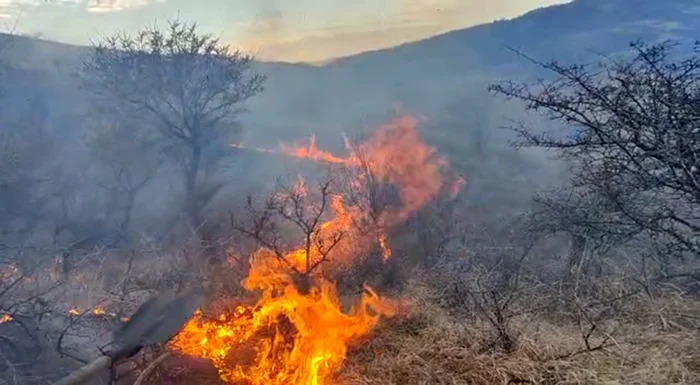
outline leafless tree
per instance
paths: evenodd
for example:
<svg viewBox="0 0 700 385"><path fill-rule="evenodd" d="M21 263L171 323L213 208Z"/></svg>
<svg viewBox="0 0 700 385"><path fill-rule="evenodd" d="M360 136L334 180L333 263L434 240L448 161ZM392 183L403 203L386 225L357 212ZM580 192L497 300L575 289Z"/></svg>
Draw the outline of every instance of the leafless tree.
<svg viewBox="0 0 700 385"><path fill-rule="evenodd" d="M480 247L475 245L472 258L462 260L443 260L441 265L436 265L433 270L434 280L438 281L441 292L440 301L458 315L472 317L484 321L492 332L492 339L486 341L489 348L496 348L511 352L517 346L518 340L511 327L514 320L521 315L537 313L540 305L533 301L525 305L525 300L530 300L540 283L529 269L527 259L532 257L532 252L538 240L532 238L520 239L513 239L506 243L502 233L499 239L503 243L502 247Z"/></svg>
<svg viewBox="0 0 700 385"><path fill-rule="evenodd" d="M0 377L8 383L25 384L31 383L44 374L41 365L47 358L48 343L41 329L50 321L53 308L49 298L65 281L53 281L43 274L46 262L20 254L13 257L4 256L0 263Z"/></svg>
<svg viewBox="0 0 700 385"><path fill-rule="evenodd" d="M329 261L334 250L345 236L345 229L327 228L322 225L329 215L334 194L332 190L332 179L329 178L319 184L317 188L308 190L301 181L291 186L282 187L268 197L262 208L258 208L253 197L248 197L246 205L247 213L241 220L231 217L232 228L255 241L258 246L266 248L271 251L278 260L289 268L289 270L298 281L299 290L306 291L311 286L310 275L324 263ZM284 225L290 225L298 231L291 232L294 236L301 235L301 246L296 239L288 242ZM296 253L292 254L293 250L300 250L301 254ZM303 258L301 262L293 259L299 257Z"/></svg>
<svg viewBox="0 0 700 385"><path fill-rule="evenodd" d="M491 90L498 94L525 102L528 109L541 112L554 121L557 128L568 127L565 131L537 131L521 125L514 128L521 138L517 145L542 147L555 150L572 165L573 176L569 188L575 198L578 209L570 212L567 219L595 233L605 233L622 238L633 235L645 236L667 255L684 256L697 256L700 251L700 178L700 44L691 54L675 51L676 45L669 43L654 45L633 43L634 56L621 60L607 59L597 68L586 65L564 65L556 62L544 63L529 59L554 74L556 79L529 84L506 82L492 86ZM586 201L598 207L593 218L581 204Z"/></svg>
<svg viewBox="0 0 700 385"><path fill-rule="evenodd" d="M136 119L129 119L128 109L123 115L122 119L115 121L104 115L100 114L104 119L100 119L91 130L95 135L89 143L93 156L100 162L97 177L99 187L108 192L109 198L106 215L107 219L115 219L116 229L126 236L128 233L137 196L142 189L153 179L164 160L163 155L158 146L158 140L146 130L140 127Z"/></svg>
<svg viewBox="0 0 700 385"><path fill-rule="evenodd" d="M236 118L244 110L242 103L262 91L265 77L250 72L251 58L220 43L218 39L198 32L196 24L183 23L172 20L165 32L156 28L145 29L134 36L120 35L106 39L94 47L84 64L82 73L87 85L99 95L127 103L151 119L142 123L152 126L163 140L162 148L181 167L186 211L192 226L196 229L202 225L202 211L223 185L220 163L229 153L227 143L236 127Z"/></svg>
<svg viewBox="0 0 700 385"><path fill-rule="evenodd" d="M609 200L594 191L587 191L557 188L535 196L533 208L527 219L528 227L526 231L535 236L545 236L562 234L568 236L570 243L570 248L566 262L566 275L571 276L576 269L589 273L588 269L595 261L591 258L605 255L617 246L626 244L636 237L640 236L641 229L637 227L623 226L610 226L611 220L617 218L618 212Z"/></svg>
<svg viewBox="0 0 700 385"><path fill-rule="evenodd" d="M361 139L347 142L354 163L348 167L342 167L337 170L338 177L336 184L345 204L349 207L353 207L359 215L353 216L354 226L361 233L373 234L384 257L388 258L391 254L387 238L388 225L387 220L391 210L396 208L401 204L399 193L396 187L377 173L378 166L368 153Z"/></svg>

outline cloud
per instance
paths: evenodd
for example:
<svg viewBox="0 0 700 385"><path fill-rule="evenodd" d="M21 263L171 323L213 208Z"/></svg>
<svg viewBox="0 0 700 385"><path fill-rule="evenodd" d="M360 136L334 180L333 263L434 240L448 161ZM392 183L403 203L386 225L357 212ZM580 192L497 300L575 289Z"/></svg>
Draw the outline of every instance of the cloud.
<svg viewBox="0 0 700 385"><path fill-rule="evenodd" d="M245 49L252 52L260 60L276 60L292 62L322 62L329 59L382 48L394 46L405 42L414 41L439 33L436 29L429 26L420 27L415 26L408 28L391 27L384 30L378 29L369 29L361 31L350 28L343 30L336 28L332 30L321 30L313 34L286 40L249 40L243 44Z"/></svg>
<svg viewBox="0 0 700 385"><path fill-rule="evenodd" d="M88 0L86 5L88 12L102 13L107 12L122 11L130 9L141 8L156 3L163 3L168 0Z"/></svg>
<svg viewBox="0 0 700 385"><path fill-rule="evenodd" d="M24 10L29 7L30 8L36 6L41 2L38 0L0 0L0 18L4 19L11 18L19 14Z"/></svg>
<svg viewBox="0 0 700 385"><path fill-rule="evenodd" d="M256 15L254 19L250 24L250 28L249 33L252 35L275 35L283 29L284 25L284 19L282 11L278 8L276 0L258 0L257 5L258 7Z"/></svg>
<svg viewBox="0 0 700 385"><path fill-rule="evenodd" d="M166 2L168 0L0 0L0 18L15 18L38 7L45 6L63 6L80 7L91 13L102 13L129 10L144 7L153 4Z"/></svg>
<svg viewBox="0 0 700 385"><path fill-rule="evenodd" d="M380 49L418 40L452 30L463 28L499 19L515 17L535 8L568 2L571 0L387 0L384 12L355 14L339 9L332 18L327 19L322 27L309 28L301 24L295 24L280 14L268 13L261 13L259 25L270 25L276 28L250 28L249 37L241 42L243 47L264 60L299 61L315 62L366 51ZM275 4L271 0L267 4Z"/></svg>
<svg viewBox="0 0 700 385"><path fill-rule="evenodd" d="M291 31L286 30L285 20L285 16L278 6L276 0L257 0L254 6L256 10L254 18L250 21L239 24L243 32L239 44L245 47L253 47L266 45L270 42L281 41L285 40L285 36Z"/></svg>

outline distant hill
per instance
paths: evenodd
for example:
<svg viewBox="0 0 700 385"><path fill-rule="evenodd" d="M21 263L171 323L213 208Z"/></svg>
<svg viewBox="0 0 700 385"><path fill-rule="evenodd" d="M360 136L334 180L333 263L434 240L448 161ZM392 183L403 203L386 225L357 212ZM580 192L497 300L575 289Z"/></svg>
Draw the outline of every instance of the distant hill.
<svg viewBox="0 0 700 385"><path fill-rule="evenodd" d="M512 20L506 20L450 32L421 41L335 60L324 66L276 63L258 63L256 68L270 77L266 91L251 104L249 113L244 120L248 128L245 140L264 141L286 140L317 133L321 144L334 138L340 144L339 134L377 123L390 115L394 104L402 104L407 111L423 114L432 120L440 120L457 111L465 115L472 113L469 103L486 97L484 91L489 82L504 78L518 79L528 77L534 67L507 48L513 48L542 60L557 58L564 61L591 60L595 53L608 54L625 51L632 40L657 41L667 39L690 41L700 37L697 20L700 15L700 3L696 0L576 0L571 3L539 9ZM14 38L10 56L15 66L31 71L43 72L41 83L50 87L46 96L62 106L66 104L61 87L71 88L72 74L86 48L19 36ZM497 125L504 113L520 111L498 108L489 119L479 121L491 127ZM466 103L462 108L454 108L461 103Z"/></svg>
<svg viewBox="0 0 700 385"><path fill-rule="evenodd" d="M450 73L463 73L466 65L470 67L476 64L488 72L510 66L515 58L509 48L513 48L542 59L585 57L592 50L604 53L620 51L632 40L658 41L667 39L686 40L700 38L700 31L697 26L697 18L700 14L700 2L693 0L576 0L570 3L538 9L511 20L504 20L450 32L424 40L387 49L364 53L333 61L330 66L367 70L372 68L376 70L389 63L405 68L431 64Z"/></svg>
<svg viewBox="0 0 700 385"><path fill-rule="evenodd" d="M352 135L372 129L392 116L396 108L428 118L420 127L422 138L437 147L466 178L470 202L481 207L495 207L505 212L528 201L530 192L544 182L555 181L556 166L539 152L517 153L508 147L509 131L496 129L508 123L506 119L525 120L539 127L546 123L523 112L522 106L492 97L485 92L488 84L502 79L525 80L537 75L537 67L507 48L514 49L541 60L557 59L564 62L597 61L596 54L616 54L628 51L630 42L639 39L649 42L672 39L688 43L700 37L696 21L700 13L700 2L696 0L577 0L571 3L536 10L517 18L454 31L413 43L338 59L323 66L263 62L255 63L255 69L269 76L265 91L249 103L249 113L242 115L243 130L239 140L253 145L272 146L279 142L300 139L315 133L319 147L333 151L343 151L342 134ZM0 81L0 120L16 126L41 125L56 148L50 156L65 169L78 175L90 161L84 139L87 133L84 123L91 113L86 102L90 95L80 88L74 76L88 48L55 43L29 37L0 35L0 44L9 37L11 44L1 57L11 68ZM237 178L236 189L252 187L251 183L266 182L288 165L265 156L238 157L230 166L230 172ZM160 183L153 187L151 206L162 194L158 189L169 188L169 183ZM241 194L237 191L219 198L225 201ZM163 202L153 210L170 211ZM69 175L55 181L71 184Z"/></svg>
<svg viewBox="0 0 700 385"><path fill-rule="evenodd" d="M304 74L295 71L296 78L278 79L285 86L264 95L286 103L272 103L276 112L271 115L309 118L311 131L329 129L328 124L343 126L379 118L391 108L392 103L401 102L407 109L435 118L446 112L446 106L482 92L489 82L502 78L518 79L528 77L536 68L512 51L518 51L543 61L554 59L566 62L599 60L598 54L613 54L628 51L630 42L640 39L650 43L670 39L689 43L700 37L697 20L700 15L700 2L693 0L576 0L570 3L535 10L513 20L505 20L451 32L413 43L338 59L322 67L305 69ZM317 107L299 108L305 101ZM465 113L470 106L464 106Z"/></svg>

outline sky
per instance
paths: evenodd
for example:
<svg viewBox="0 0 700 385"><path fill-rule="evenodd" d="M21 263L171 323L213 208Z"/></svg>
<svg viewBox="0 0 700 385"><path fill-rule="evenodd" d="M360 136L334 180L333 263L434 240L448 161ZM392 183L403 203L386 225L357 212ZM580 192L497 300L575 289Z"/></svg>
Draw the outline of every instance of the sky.
<svg viewBox="0 0 700 385"><path fill-rule="evenodd" d="M244 50L263 60L313 63L370 50L385 48L425 38L449 31L501 19L513 18L535 8L568 2L567 0L137 0L0 0L0 21L3 29L51 40L83 45L118 32L133 32L145 26L160 25L173 18L200 24L200 31L216 35L225 43Z"/></svg>

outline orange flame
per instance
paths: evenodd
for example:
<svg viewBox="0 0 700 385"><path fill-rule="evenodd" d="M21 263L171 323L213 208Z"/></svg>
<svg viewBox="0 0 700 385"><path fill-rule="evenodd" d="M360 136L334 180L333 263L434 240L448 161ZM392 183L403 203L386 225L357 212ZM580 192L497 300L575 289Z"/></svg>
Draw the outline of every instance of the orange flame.
<svg viewBox="0 0 700 385"><path fill-rule="evenodd" d="M93 309L93 315L98 316L102 316L106 315L106 314L105 310L101 307L97 307Z"/></svg>
<svg viewBox="0 0 700 385"><path fill-rule="evenodd" d="M75 308L73 308L68 311L69 316L74 317L79 315L81 313Z"/></svg>
<svg viewBox="0 0 700 385"><path fill-rule="evenodd" d="M388 227L403 222L440 193L446 190L453 199L466 184L462 177L447 179L444 173L448 162L437 154L436 149L425 144L420 138L417 128L418 118L410 115L405 115L379 127L368 141L354 145L346 140L346 147L350 154L347 158L342 158L317 148L315 139L312 135L308 145L298 146L291 144L280 144L279 149L266 149L236 145L232 146L267 153L273 153L316 161L343 165L353 173L348 187L359 191L374 188L373 184L389 184L397 187L399 204L386 209L372 220L377 236L375 240L384 258L389 259L392 253L388 246L385 232ZM364 202L364 210L351 207L345 203L343 197L335 197L333 207L336 217L342 224L326 224L344 229L348 223L367 221L366 214L367 208L377 202Z"/></svg>
<svg viewBox="0 0 700 385"><path fill-rule="evenodd" d="M303 246L280 255L266 248L257 249L250 257L250 270L242 285L247 291L262 293L254 306L241 305L232 310L204 314L200 309L170 342L170 349L192 356L210 359L224 382L254 385L327 385L344 361L348 348L370 332L382 316L393 317L399 309L398 302L382 298L367 286L359 301L347 312L343 311L334 283L323 276L325 270L321 264L328 256L319 245L336 242L330 262L333 266L342 266L356 258L365 255L374 246L386 261L392 254L386 235L386 229L405 220L440 193L456 185L446 180L444 173L446 162L420 140L416 128L416 119L407 116L380 127L368 141L356 145L346 144L350 154L347 158L341 158L317 148L314 136L303 148L280 144L280 149L272 150L234 146L341 165L349 176L345 189L340 188L329 197L330 216ZM302 178L290 190L276 195L282 200L284 193L295 194L305 200L314 201L313 192L307 189ZM397 194L380 194L385 184L394 186ZM230 262L239 261L232 251L228 251ZM380 206L377 196L386 195ZM313 210L318 210L320 203L316 202Z"/></svg>
<svg viewBox="0 0 700 385"><path fill-rule="evenodd" d="M254 307L239 306L234 311L207 318L201 312L193 317L171 342L171 346L185 354L209 359L218 370L221 380L230 383L242 383L254 385L285 385L289 384L318 385L327 384L329 379L340 366L345 357L349 344L368 333L379 320L380 315L391 316L397 311L397 304L381 298L368 288L359 303L347 314L342 311L334 285L330 282L322 279L307 293L301 293L295 286L285 268L276 260L259 255L253 263L250 277L243 283L247 290L262 289L262 296Z"/></svg>
<svg viewBox="0 0 700 385"><path fill-rule="evenodd" d="M309 139L308 144L292 143L293 144L280 143L277 149L268 149L240 144L231 144L231 147L251 150L264 153L280 154L281 155L330 163L345 163L346 159L337 157L328 152L318 149L314 134Z"/></svg>
<svg viewBox="0 0 700 385"><path fill-rule="evenodd" d="M391 257L392 253L392 252L387 243L386 235L382 232L378 237L379 245L383 257L385 261L389 259Z"/></svg>
<svg viewBox="0 0 700 385"><path fill-rule="evenodd" d="M346 160L335 156L328 152L318 149L316 143L315 136L312 135L309 139L309 143L305 146L296 145L280 144L280 152L285 155L302 158L331 163L345 163Z"/></svg>
<svg viewBox="0 0 700 385"><path fill-rule="evenodd" d="M5 322L10 322L14 319L8 314L2 314L2 316L0 316L0 324L7 323Z"/></svg>

